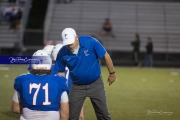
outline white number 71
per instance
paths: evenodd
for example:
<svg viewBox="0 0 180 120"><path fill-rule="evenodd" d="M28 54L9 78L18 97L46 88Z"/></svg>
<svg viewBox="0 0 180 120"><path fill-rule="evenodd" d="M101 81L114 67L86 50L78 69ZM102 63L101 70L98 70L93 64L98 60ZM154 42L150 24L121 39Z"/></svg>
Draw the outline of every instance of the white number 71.
<svg viewBox="0 0 180 120"><path fill-rule="evenodd" d="M41 84L31 83L30 82L29 89L29 94L31 94L33 88L37 89L36 90L33 96L33 105L36 105L37 96L41 86ZM50 102L49 101L48 88L48 83L46 83L42 88L45 92L45 102L44 100L43 105L49 105L52 103Z"/></svg>

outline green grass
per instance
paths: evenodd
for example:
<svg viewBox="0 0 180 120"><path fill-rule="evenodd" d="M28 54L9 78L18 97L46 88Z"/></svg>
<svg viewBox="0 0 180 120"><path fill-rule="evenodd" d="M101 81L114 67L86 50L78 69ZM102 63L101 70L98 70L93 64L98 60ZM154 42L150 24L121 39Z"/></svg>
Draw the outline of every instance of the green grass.
<svg viewBox="0 0 180 120"><path fill-rule="evenodd" d="M102 73L106 90L107 102L112 119L113 120L180 120L180 69L166 68L165 69L159 68L153 68L149 69L145 68L138 68L128 67L130 68L122 67L116 67L117 79L110 87L107 82L108 72L106 67L102 67ZM22 65L6 65L4 66L0 66L0 77L1 75L0 82L0 120L18 120L19 115L10 112L11 101L13 93L13 83L16 76L27 72L27 67ZM88 97L84 105L84 110L85 120L96 120L95 113Z"/></svg>

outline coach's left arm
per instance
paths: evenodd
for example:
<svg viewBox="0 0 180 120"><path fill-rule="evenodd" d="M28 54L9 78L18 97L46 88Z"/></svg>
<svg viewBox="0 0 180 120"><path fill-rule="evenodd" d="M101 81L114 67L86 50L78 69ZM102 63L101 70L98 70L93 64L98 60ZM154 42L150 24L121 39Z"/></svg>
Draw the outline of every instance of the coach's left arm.
<svg viewBox="0 0 180 120"><path fill-rule="evenodd" d="M112 60L108 53L106 51L106 53L104 57L105 62L109 72L108 82L110 86L116 79L116 75L115 71Z"/></svg>

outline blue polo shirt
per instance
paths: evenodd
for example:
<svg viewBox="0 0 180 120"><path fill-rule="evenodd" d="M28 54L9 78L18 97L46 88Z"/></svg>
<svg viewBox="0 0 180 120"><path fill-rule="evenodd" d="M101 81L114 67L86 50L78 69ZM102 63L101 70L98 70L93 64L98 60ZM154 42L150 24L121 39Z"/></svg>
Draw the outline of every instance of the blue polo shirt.
<svg viewBox="0 0 180 120"><path fill-rule="evenodd" d="M88 36L80 36L79 39L79 43L80 47L78 53L79 54L73 54L66 46L62 47L58 54L55 66L58 72L64 72L66 65L69 69L70 74L73 83L78 84L85 85L90 84L94 82L100 77L101 73L99 61L99 59L102 59L106 53L106 50L98 40L92 37Z"/></svg>

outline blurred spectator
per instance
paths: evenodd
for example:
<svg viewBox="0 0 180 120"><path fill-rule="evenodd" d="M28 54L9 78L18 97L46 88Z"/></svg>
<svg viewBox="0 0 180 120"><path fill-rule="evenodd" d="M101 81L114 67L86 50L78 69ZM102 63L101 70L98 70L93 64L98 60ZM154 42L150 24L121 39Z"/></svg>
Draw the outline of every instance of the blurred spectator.
<svg viewBox="0 0 180 120"><path fill-rule="evenodd" d="M148 67L152 67L153 65L153 45L152 38L150 37L147 38L147 43L145 47L146 49L145 63L145 66Z"/></svg>
<svg viewBox="0 0 180 120"><path fill-rule="evenodd" d="M2 8L1 6L1 10L2 20L3 20L7 22L10 22L10 19L12 11L12 7L10 6L3 6Z"/></svg>
<svg viewBox="0 0 180 120"><path fill-rule="evenodd" d="M22 17L22 13L21 9L16 6L12 6L12 10L10 16L10 28L8 29L11 29L16 30L20 28L20 22Z"/></svg>
<svg viewBox="0 0 180 120"><path fill-rule="evenodd" d="M5 21L10 24L9 30L10 29L19 29L20 27L20 22L22 17L22 13L21 9L17 6L15 5L11 5L13 6L5 6L1 7L0 13L1 17L0 15L1 19L1 21Z"/></svg>
<svg viewBox="0 0 180 120"><path fill-rule="evenodd" d="M131 44L133 47L133 58L134 64L135 66L139 66L140 64L139 60L140 46L140 37L138 33L136 33L135 36L135 40L131 42Z"/></svg>
<svg viewBox="0 0 180 120"><path fill-rule="evenodd" d="M16 16L18 11L16 6L14 6L16 5L12 6L12 9L10 17L10 29L16 29L16 19L17 21Z"/></svg>
<svg viewBox="0 0 180 120"><path fill-rule="evenodd" d="M21 21L20 23L22 16L22 12L20 8L19 8L17 13L16 16L16 29L20 29L20 27L21 23L20 25Z"/></svg>
<svg viewBox="0 0 180 120"><path fill-rule="evenodd" d="M101 31L100 36L110 36L114 38L115 38L115 34L113 32L113 28L111 22L109 18L106 18L102 26L102 33Z"/></svg>

